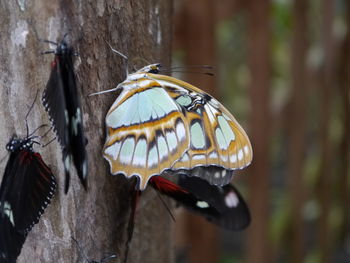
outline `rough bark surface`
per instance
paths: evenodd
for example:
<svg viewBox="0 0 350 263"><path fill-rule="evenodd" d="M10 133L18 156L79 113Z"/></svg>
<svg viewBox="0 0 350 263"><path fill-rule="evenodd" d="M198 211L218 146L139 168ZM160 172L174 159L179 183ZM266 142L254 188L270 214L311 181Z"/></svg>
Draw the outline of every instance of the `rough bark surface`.
<svg viewBox="0 0 350 263"><path fill-rule="evenodd" d="M81 186L74 171L71 182L71 186L67 195L63 193L64 174L59 145L55 142L44 148L36 148L43 156L45 161L52 169L59 183L58 192L38 224L30 233L23 248L18 262L82 262L83 260L71 238L76 238L90 259L100 260L106 252L118 253L118 258L115 262L121 262L124 257L126 231L130 210L130 183L122 177L110 176L107 162L103 160L101 153L105 135L104 119L108 109L116 98L115 93L93 97L87 97L90 93L114 87L125 78L126 64L124 60L111 52L104 40L128 56L130 66L141 67L145 62L135 63L137 58L169 65L170 57L171 0L129 1L116 0L78 1L28 1L24 0L10 1L0 0L0 83L1 93L0 122L2 127L0 141L5 156L5 145L12 134L25 135L25 116L37 90L42 92L49 77L52 55L39 55L50 48L48 44L38 41L35 30L41 38L59 42L67 32L69 41L80 55L76 59L75 64L84 115L84 123L88 140L87 150L89 155L89 189L86 193ZM146 191L142 196L136 217L134 236L129 253L129 262L172 262L170 217L152 191ZM29 117L29 124L31 131L43 123L49 123L47 114L38 99ZM43 142L55 136L52 132ZM4 170L6 161L0 164Z"/></svg>

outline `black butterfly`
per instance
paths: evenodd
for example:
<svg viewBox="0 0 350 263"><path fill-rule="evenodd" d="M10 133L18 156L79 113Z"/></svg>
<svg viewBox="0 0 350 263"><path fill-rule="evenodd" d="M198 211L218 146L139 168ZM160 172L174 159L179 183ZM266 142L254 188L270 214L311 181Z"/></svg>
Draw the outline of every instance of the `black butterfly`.
<svg viewBox="0 0 350 263"><path fill-rule="evenodd" d="M11 263L15 262L25 241L27 234L38 221L44 210L48 205L55 192L56 186L56 180L50 169L43 161L40 154L33 151L33 144L39 144L35 139L39 136L28 135L22 139L14 137L13 136L5 148L11 153L5 169L0 188L0 263Z"/></svg>
<svg viewBox="0 0 350 263"><path fill-rule="evenodd" d="M179 175L178 185L160 176L155 176L150 179L151 186L161 193L170 197L177 201L181 205L194 212L204 217L209 221L223 228L231 230L241 230L245 228L249 225L251 220L249 210L244 200L236 188L231 184L225 185L221 187L209 184L208 182L198 177L189 177L185 175Z"/></svg>
<svg viewBox="0 0 350 263"><path fill-rule="evenodd" d="M52 68L50 77L43 94L42 98L43 104L50 117L59 142L62 148L62 154L66 177L65 184L65 193L68 192L70 176L70 167L72 159L76 169L80 180L85 189L87 188L87 178L88 172L87 155L85 147L86 143L86 139L84 135L82 114L81 105L76 86L76 78L74 73L73 56L76 55L73 48L66 43L65 39L67 33L59 44L49 41L45 41L57 46L56 50L47 51L43 53L54 53L55 57L52 63Z"/></svg>
<svg viewBox="0 0 350 263"><path fill-rule="evenodd" d="M111 260L112 259L116 258L118 257L114 254L111 254L107 255L104 257L99 261L92 260L88 259L88 258L85 254L83 250L76 239L73 236L72 239L76 244L78 248L80 253L88 263L105 263Z"/></svg>

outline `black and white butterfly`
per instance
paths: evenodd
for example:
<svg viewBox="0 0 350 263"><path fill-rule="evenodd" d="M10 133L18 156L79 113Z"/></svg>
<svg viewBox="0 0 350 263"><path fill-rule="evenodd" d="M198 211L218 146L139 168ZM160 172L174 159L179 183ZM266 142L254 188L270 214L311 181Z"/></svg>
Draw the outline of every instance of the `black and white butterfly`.
<svg viewBox="0 0 350 263"><path fill-rule="evenodd" d="M0 263L14 263L19 255L28 233L36 223L38 223L40 217L50 202L56 190L56 180L50 169L43 161L41 155L33 150L33 144L41 144L34 139L39 137L29 133L27 128L27 136L23 138L12 137L5 148L11 153L5 169L0 188Z"/></svg>
<svg viewBox="0 0 350 263"><path fill-rule="evenodd" d="M179 175L178 183L176 184L162 177L158 176L152 177L149 182L151 186L161 193L170 197L175 200L179 204L205 218L209 221L225 229L237 231L246 228L250 223L250 212L244 200L236 188L231 184L220 186L211 185L206 181L197 177L189 177L185 175Z"/></svg>
<svg viewBox="0 0 350 263"><path fill-rule="evenodd" d="M65 193L67 193L69 188L71 162L73 162L80 180L85 189L87 188L88 163L85 146L87 141L84 135L82 111L80 100L77 89L76 80L73 63L73 56L76 55L73 48L66 43L66 34L62 41L58 44L50 41L45 41L58 46L55 50L43 52L46 53L54 53L55 55L49 80L43 93L42 99L43 103L52 123L59 142L62 148L62 154L66 177L65 184Z"/></svg>

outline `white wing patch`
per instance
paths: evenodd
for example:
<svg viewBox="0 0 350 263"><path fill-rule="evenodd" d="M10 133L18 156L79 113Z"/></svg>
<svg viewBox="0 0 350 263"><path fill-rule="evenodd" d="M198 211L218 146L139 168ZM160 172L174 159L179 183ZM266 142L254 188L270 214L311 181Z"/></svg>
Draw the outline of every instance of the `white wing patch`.
<svg viewBox="0 0 350 263"><path fill-rule="evenodd" d="M15 225L12 209L10 203L9 203L6 201L5 200L3 207L3 212L9 219L9 220L14 227ZM0 205L1 207L1 203L0 201Z"/></svg>

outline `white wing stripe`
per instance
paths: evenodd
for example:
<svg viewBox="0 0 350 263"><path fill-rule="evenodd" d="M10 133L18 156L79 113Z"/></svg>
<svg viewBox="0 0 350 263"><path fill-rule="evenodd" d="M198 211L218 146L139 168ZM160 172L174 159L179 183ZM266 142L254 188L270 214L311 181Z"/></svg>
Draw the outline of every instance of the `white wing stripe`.
<svg viewBox="0 0 350 263"><path fill-rule="evenodd" d="M148 167L151 168L155 167L158 163L158 155L157 150L155 145L154 144L150 150L149 149L148 160Z"/></svg>
<svg viewBox="0 0 350 263"><path fill-rule="evenodd" d="M119 158L121 163L126 164L130 164L132 159L135 145L135 140L136 139L128 137L124 142L121 149Z"/></svg>
<svg viewBox="0 0 350 263"><path fill-rule="evenodd" d="M133 161L133 165L144 167L146 167L146 161L147 147L147 143L145 139L139 139L135 148Z"/></svg>

